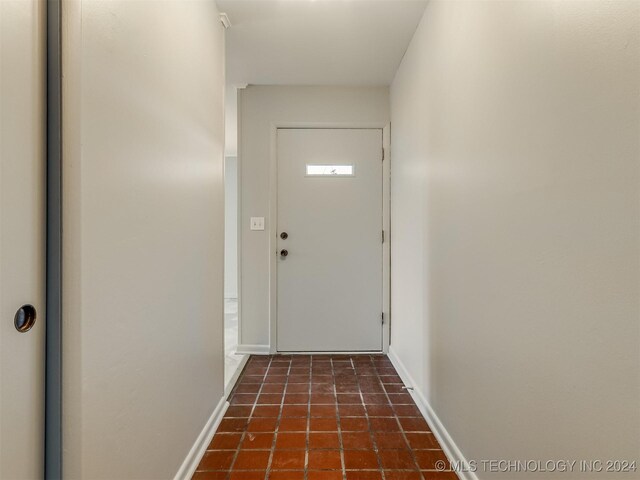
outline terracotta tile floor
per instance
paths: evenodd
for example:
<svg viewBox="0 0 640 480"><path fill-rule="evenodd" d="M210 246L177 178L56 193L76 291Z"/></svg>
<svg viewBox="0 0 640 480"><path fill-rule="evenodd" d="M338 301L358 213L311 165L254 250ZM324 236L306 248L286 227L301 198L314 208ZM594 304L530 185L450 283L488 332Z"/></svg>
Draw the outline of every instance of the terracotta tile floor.
<svg viewBox="0 0 640 480"><path fill-rule="evenodd" d="M458 478L453 472L437 472L436 461L448 462L433 434L408 393L388 358L382 355L297 355L293 356L251 356L230 398L229 407L193 478L199 480L434 480Z"/></svg>

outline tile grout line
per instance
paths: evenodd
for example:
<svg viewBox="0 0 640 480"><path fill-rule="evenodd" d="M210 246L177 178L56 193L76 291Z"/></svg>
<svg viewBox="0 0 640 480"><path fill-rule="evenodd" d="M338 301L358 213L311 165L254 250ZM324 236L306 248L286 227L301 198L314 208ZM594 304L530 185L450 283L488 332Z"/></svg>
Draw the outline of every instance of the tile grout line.
<svg viewBox="0 0 640 480"><path fill-rule="evenodd" d="M334 364L333 362L333 358L330 359L333 390L333 394L335 399L336 417L337 431L339 443L339 447L341 462L341 467L343 480L346 480L346 468L344 452L344 446L342 436L341 424L338 401L336 381Z"/></svg>
<svg viewBox="0 0 640 480"><path fill-rule="evenodd" d="M371 427L371 422L369 417L369 413L367 408L367 404L365 403L363 393L361 388L359 376L356 373L356 379L358 386L358 390L367 421L368 428L368 432L373 445L373 449L376 455L382 480L386 480L384 471L379 453L379 450L375 433ZM378 382L382 387L382 385L376 370L376 378ZM373 362L370 356L369 358L373 366Z"/></svg>
<svg viewBox="0 0 640 480"><path fill-rule="evenodd" d="M285 403L285 397L287 389L289 383L289 377L291 370L293 362L291 358L289 365L283 390L281 400L279 413L276 421L276 425L274 431L274 436L270 453L267 465L265 472L265 480L268 480L271 475L271 467L275 451L279 427L282 417L283 410ZM265 384L266 382L266 374L265 376ZM271 366L271 361L270 363L269 369Z"/></svg>
<svg viewBox="0 0 640 480"><path fill-rule="evenodd" d="M249 425L252 418L257 405L258 399L262 391L263 386L264 386L267 373L271 365L272 358L270 358L267 368L263 376L263 380L260 386L257 394L255 399L244 430L241 435L239 443L231 463L228 468L227 474L225 478L228 480L230 479L233 469L235 463L239 454L242 444L248 432ZM252 355L246 365L248 365L252 358L254 358ZM241 379L238 379L238 386ZM244 378L244 373L243 375L239 378Z"/></svg>
<svg viewBox="0 0 640 480"><path fill-rule="evenodd" d="M314 356L310 355L309 366L309 382L307 408L307 428L305 434L305 456L304 471L303 475L304 480L308 480L308 464L309 458L310 438L310 434L311 406L312 384L313 361L313 357Z"/></svg>

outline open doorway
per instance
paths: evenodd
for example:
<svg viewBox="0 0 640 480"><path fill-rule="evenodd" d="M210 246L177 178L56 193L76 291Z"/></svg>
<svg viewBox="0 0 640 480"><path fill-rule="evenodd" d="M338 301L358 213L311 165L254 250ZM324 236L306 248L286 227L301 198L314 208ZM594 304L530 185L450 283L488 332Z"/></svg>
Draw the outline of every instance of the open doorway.
<svg viewBox="0 0 640 480"><path fill-rule="evenodd" d="M237 149L237 132L235 125L237 121L236 104L236 89L228 86L225 108L226 137L225 142L225 246L224 263L225 272L224 281L224 316L225 390L228 394L246 360L246 355L237 353L239 338L239 322L238 229L239 183Z"/></svg>

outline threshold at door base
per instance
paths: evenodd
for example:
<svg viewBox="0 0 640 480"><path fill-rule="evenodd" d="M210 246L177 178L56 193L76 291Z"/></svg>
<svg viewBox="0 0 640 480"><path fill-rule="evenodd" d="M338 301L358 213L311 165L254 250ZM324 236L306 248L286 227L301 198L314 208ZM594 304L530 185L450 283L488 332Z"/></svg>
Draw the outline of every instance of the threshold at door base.
<svg viewBox="0 0 640 480"><path fill-rule="evenodd" d="M241 354L264 355L270 354L270 345L259 345L243 344L239 344L236 349L236 353Z"/></svg>

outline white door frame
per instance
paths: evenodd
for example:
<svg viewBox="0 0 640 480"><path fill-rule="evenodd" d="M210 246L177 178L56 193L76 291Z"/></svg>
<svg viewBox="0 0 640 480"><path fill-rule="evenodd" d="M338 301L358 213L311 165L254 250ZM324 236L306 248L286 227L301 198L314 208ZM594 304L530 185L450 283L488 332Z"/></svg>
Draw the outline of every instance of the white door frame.
<svg viewBox="0 0 640 480"><path fill-rule="evenodd" d="M277 354L277 284L278 226L277 198L278 190L277 133L278 129L292 128L309 129L382 129L383 137L382 147L384 152L383 171L383 229L385 233L385 241L383 245L383 312L384 316L382 348L381 353L387 353L390 341L390 324L391 320L390 303L390 268L391 264L390 205L391 196L390 187L391 162L390 147L390 123L329 123L307 122L272 122L270 130L270 147L269 214L270 224L268 228L269 234L269 324L270 354ZM316 352L299 352L304 354ZM350 352L335 352L344 354ZM318 352L325 354L330 352Z"/></svg>

